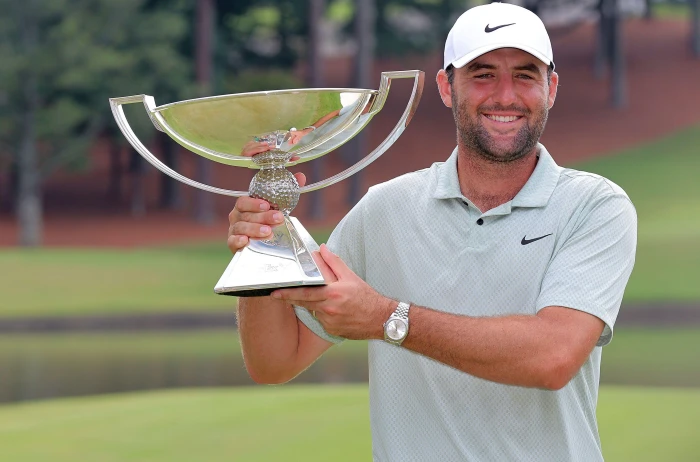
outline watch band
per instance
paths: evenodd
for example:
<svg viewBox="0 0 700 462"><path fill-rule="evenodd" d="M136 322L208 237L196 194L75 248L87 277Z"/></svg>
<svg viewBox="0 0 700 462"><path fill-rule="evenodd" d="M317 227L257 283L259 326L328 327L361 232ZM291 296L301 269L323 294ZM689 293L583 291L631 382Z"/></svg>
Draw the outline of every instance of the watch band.
<svg viewBox="0 0 700 462"><path fill-rule="evenodd" d="M399 303L396 309L392 315L392 317L399 317L407 320L410 306L411 305L405 302L399 302Z"/></svg>

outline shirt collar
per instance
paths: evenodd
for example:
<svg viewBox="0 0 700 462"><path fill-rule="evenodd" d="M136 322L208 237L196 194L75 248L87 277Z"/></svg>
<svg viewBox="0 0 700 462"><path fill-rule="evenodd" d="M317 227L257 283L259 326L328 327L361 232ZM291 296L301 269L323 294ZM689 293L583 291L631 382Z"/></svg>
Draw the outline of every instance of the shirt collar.
<svg viewBox="0 0 700 462"><path fill-rule="evenodd" d="M538 155L539 159L533 172L526 183L511 202L510 207L542 207L547 204L558 182L561 170L543 145L538 143ZM437 199L448 199L457 198L466 200L460 189L457 168L458 151L456 147L451 155L438 171L437 182L433 197Z"/></svg>
<svg viewBox="0 0 700 462"><path fill-rule="evenodd" d="M457 167L458 149L455 148L449 158L442 164L438 170L437 185L432 196L437 199L447 199L458 198L463 199L464 197L461 192L458 176Z"/></svg>
<svg viewBox="0 0 700 462"><path fill-rule="evenodd" d="M512 207L542 207L546 206L558 182L562 168L558 166L546 149L542 144L538 144L538 154L539 159L535 169L526 183L511 202Z"/></svg>

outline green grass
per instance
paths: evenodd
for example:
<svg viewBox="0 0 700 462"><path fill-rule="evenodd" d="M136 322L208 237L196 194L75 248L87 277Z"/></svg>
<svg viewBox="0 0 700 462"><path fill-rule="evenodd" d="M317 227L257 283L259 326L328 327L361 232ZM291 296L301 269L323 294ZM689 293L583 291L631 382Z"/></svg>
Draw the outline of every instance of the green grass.
<svg viewBox="0 0 700 462"><path fill-rule="evenodd" d="M163 392L57 401L25 405L0 407L0 459L27 462L50 460L54 462L79 460L97 462L154 461L284 461L293 460L316 461L349 461L369 460L371 452L365 387L290 387L282 388L257 387L252 389Z"/></svg>
<svg viewBox="0 0 700 462"><path fill-rule="evenodd" d="M27 462L90 460L95 462L184 461L196 460L249 462L278 460L293 461L355 461L370 460L371 454L367 391L365 386L286 386L243 388L228 390L190 390L70 399L0 407L0 459ZM695 461L700 450L697 429L700 425L700 390L651 389L602 387L598 411L601 438L606 461Z"/></svg>
<svg viewBox="0 0 700 462"><path fill-rule="evenodd" d="M664 3L652 3L652 7L653 17L656 19L683 20L689 20L691 16L691 7L689 2L693 0L688 0L688 3L684 4L666 2Z"/></svg>
<svg viewBox="0 0 700 462"><path fill-rule="evenodd" d="M700 301L700 245L700 158L700 127L693 127L643 146L575 165L576 168L601 174L620 185L628 194L636 207L638 216L638 248L635 268L627 288L625 296L627 301L648 301L659 300Z"/></svg>
<svg viewBox="0 0 700 462"><path fill-rule="evenodd" d="M666 389L615 387L606 386L601 388L597 413L604 457L607 462L628 462L663 461L686 462L696 461L700 452L700 442L697 431L700 426L700 389Z"/></svg>
<svg viewBox="0 0 700 462"><path fill-rule="evenodd" d="M231 311L235 305L235 298L215 295L212 289L232 258L230 253L224 241L176 246L133 249L94 249L58 248L26 249L12 248L0 250L0 318L43 316L112 315L153 312ZM331 230L320 230L314 234L318 242L326 242Z"/></svg>
<svg viewBox="0 0 700 462"><path fill-rule="evenodd" d="M111 314L126 314L134 312L218 310L231 310L235 300L229 297L217 296L213 293L213 287L230 260L230 254L223 241L218 245L204 245L169 248L125 250L121 249L4 249L0 254L0 294L0 317L46 315Z"/></svg>

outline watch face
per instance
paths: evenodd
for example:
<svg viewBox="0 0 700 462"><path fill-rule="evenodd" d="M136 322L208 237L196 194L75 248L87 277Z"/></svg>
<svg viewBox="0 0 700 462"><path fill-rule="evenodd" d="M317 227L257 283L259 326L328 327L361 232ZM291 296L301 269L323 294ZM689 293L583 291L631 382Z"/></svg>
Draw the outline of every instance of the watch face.
<svg viewBox="0 0 700 462"><path fill-rule="evenodd" d="M407 332L407 324L403 320L397 319L393 319L387 322L386 329L386 335L392 340L397 341L402 339L406 336Z"/></svg>

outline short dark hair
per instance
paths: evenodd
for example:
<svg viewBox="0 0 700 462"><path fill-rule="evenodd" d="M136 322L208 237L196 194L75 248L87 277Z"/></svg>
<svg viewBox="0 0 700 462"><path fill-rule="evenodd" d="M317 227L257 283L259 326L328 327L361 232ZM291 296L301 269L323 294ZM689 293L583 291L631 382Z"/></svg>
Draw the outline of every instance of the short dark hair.
<svg viewBox="0 0 700 462"><path fill-rule="evenodd" d="M448 83L452 86L454 79L454 67L451 63L445 70L448 79ZM548 83L552 84L551 83L551 78L554 68L554 64L552 63L551 62L547 69L547 77Z"/></svg>
<svg viewBox="0 0 700 462"><path fill-rule="evenodd" d="M452 86L454 79L454 66L451 64L446 67L445 71L448 79L448 83Z"/></svg>

